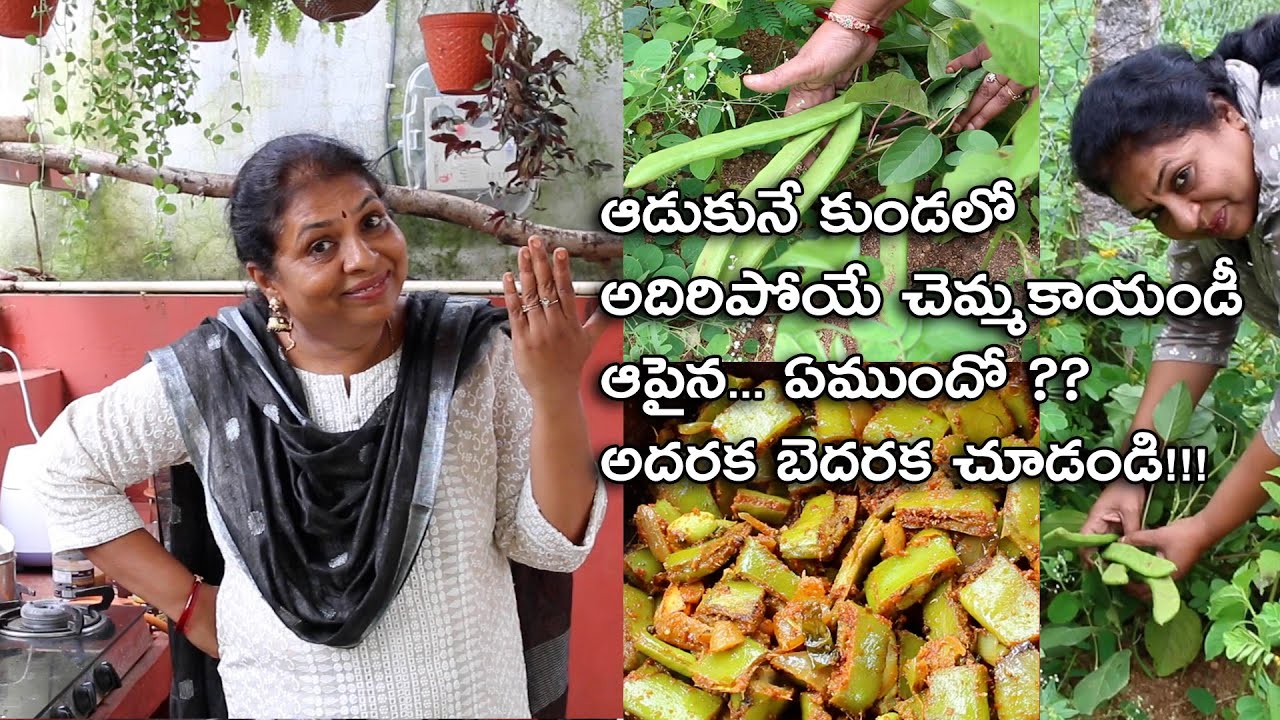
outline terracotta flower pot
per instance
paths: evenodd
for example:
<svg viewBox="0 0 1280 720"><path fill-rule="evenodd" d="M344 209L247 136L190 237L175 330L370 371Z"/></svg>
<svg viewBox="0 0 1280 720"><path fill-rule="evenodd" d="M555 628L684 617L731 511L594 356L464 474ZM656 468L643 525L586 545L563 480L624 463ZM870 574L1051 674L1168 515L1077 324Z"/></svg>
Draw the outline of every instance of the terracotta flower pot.
<svg viewBox="0 0 1280 720"><path fill-rule="evenodd" d="M501 52L505 36L513 27L514 23L509 17L491 13L468 12L424 15L418 21L423 36L429 68L438 89L442 94L483 94L485 90L477 90L476 86L492 77L491 52L484 47L483 38L486 34L493 37L495 51Z"/></svg>
<svg viewBox="0 0 1280 720"><path fill-rule="evenodd" d="M39 37L45 36L52 23L58 0L45 0L42 11L42 0L0 0L0 36L20 39L32 35Z"/></svg>
<svg viewBox="0 0 1280 720"><path fill-rule="evenodd" d="M202 42L215 42L228 40L232 36L234 27L242 11L240 7L223 0L193 0L187 10L178 12L176 17L180 20L179 34L188 40Z"/></svg>
<svg viewBox="0 0 1280 720"><path fill-rule="evenodd" d="M377 5L378 0L293 0L294 4L299 8L304 15L321 22L337 22L349 20L365 15Z"/></svg>

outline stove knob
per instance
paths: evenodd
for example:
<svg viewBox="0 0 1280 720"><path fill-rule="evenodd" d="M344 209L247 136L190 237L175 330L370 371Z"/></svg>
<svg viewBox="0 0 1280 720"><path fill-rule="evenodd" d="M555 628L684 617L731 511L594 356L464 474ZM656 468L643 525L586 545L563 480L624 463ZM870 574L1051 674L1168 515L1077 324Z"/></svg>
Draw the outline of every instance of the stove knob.
<svg viewBox="0 0 1280 720"><path fill-rule="evenodd" d="M72 705L78 717L86 717L92 713L97 706L98 698L97 691L92 681L85 681L73 690L72 699Z"/></svg>
<svg viewBox="0 0 1280 720"><path fill-rule="evenodd" d="M59 705L52 713L52 718L74 718L75 716L71 708L65 705Z"/></svg>
<svg viewBox="0 0 1280 720"><path fill-rule="evenodd" d="M121 680L117 672L110 662L101 662L93 669L93 682L97 689L98 693L104 695L110 691L121 687Z"/></svg>

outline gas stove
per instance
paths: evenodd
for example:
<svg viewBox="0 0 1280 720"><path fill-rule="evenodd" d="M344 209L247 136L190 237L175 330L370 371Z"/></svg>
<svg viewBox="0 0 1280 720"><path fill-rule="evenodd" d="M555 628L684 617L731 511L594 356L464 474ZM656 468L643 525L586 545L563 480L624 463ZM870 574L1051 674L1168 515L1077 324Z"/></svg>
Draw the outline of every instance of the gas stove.
<svg viewBox="0 0 1280 720"><path fill-rule="evenodd" d="M112 604L115 592L108 586L77 590L77 599L97 599L91 605L51 599L22 602L0 603L0 718L68 718L89 716L108 693L120 687L122 678L145 654L152 642L142 607Z"/></svg>

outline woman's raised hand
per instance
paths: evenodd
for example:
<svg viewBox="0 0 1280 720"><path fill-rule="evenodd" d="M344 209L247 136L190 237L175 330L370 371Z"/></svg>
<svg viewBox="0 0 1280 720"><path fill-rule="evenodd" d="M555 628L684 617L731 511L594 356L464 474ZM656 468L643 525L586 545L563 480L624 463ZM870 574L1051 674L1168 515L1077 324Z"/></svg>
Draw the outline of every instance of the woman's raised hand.
<svg viewBox="0 0 1280 720"><path fill-rule="evenodd" d="M579 320L567 251L559 247L549 258L545 241L535 234L518 252L519 290L512 272L505 273L503 285L512 332L514 364L518 375L534 402L558 402L568 398L576 399L583 367L596 341L605 329L607 317L598 310L584 323Z"/></svg>

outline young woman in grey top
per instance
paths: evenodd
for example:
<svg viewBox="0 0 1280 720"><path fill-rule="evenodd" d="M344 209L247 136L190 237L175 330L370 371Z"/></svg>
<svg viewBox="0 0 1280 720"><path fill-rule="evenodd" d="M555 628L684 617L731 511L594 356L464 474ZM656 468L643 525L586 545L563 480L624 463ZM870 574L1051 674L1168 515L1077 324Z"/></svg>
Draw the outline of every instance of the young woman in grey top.
<svg viewBox="0 0 1280 720"><path fill-rule="evenodd" d="M1214 260L1225 253L1234 259L1246 311L1261 327L1279 335L1280 203L1280 15L1262 17L1251 28L1226 35L1211 56L1197 62L1182 47L1162 46L1138 53L1107 69L1084 88L1072 127L1072 158L1080 177L1092 190L1109 196L1171 238L1169 258L1172 281L1210 282ZM1107 487L1090 510L1082 532L1121 532L1125 542L1154 548L1177 564L1179 577L1188 571L1200 555L1236 527L1250 519L1267 498L1260 483L1280 464L1280 402L1274 399L1263 425L1203 510L1163 527L1145 530L1140 527L1146 486L1119 481ZM1171 387L1184 381L1197 402L1227 358L1240 319L1203 316L1171 319L1157 341L1152 366L1132 429L1152 428L1155 406Z"/></svg>

